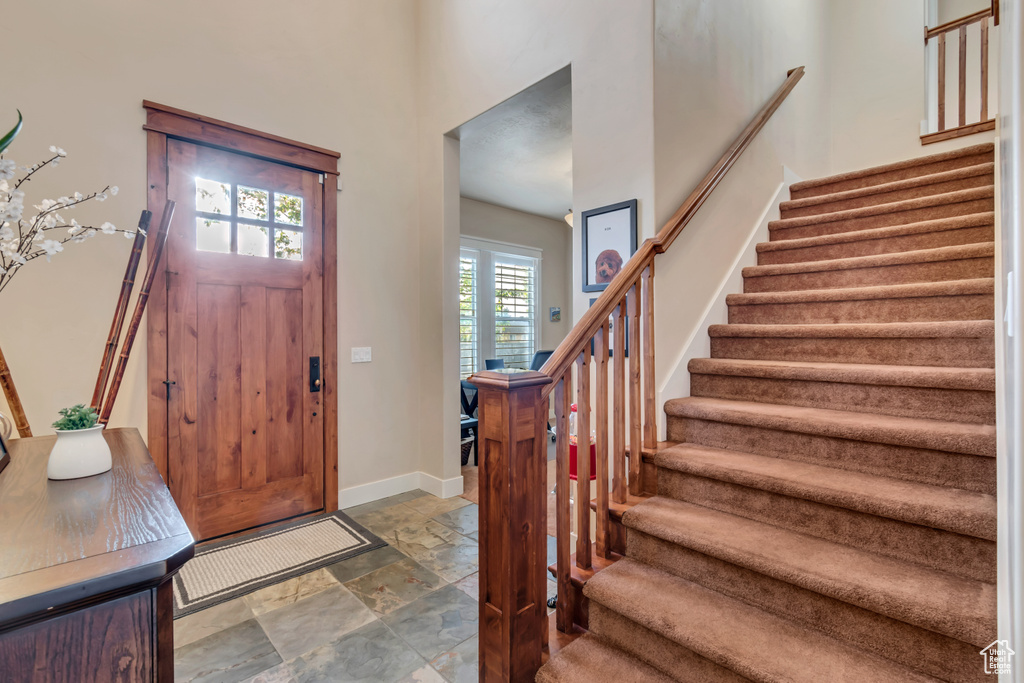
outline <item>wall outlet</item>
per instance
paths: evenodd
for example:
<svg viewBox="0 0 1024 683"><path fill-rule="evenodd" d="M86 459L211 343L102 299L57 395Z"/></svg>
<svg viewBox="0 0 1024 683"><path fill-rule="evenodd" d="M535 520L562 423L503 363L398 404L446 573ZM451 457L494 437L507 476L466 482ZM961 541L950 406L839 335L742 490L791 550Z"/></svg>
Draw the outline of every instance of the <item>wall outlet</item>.
<svg viewBox="0 0 1024 683"><path fill-rule="evenodd" d="M351 352L351 363L364 363L371 362L372 358L371 347L352 347Z"/></svg>

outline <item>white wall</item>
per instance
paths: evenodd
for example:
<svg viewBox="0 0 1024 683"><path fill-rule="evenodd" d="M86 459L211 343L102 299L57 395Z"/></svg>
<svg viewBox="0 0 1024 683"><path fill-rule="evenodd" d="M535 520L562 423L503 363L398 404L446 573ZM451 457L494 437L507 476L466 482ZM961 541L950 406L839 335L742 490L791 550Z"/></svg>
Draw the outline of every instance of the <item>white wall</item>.
<svg viewBox="0 0 1024 683"><path fill-rule="evenodd" d="M415 386L422 358L417 353L419 250L416 167L415 14L412 0L370 3L359 0L327 0L284 6L269 0L182 1L173 3L62 0L54 2L15 2L4 5L4 47L11 61L4 79L0 123L12 122L15 106L25 114L25 130L8 151L18 162L32 162L54 143L70 153L63 165L30 185L31 201L112 183L121 187L118 197L81 211L81 216L131 227L146 204L146 149L141 102L145 98L342 152L338 210L340 406L340 479L342 488L418 470L417 429L395 429L396 424L416 424L418 396ZM0 295L0 338L35 432L45 434L59 407L89 400L130 243L119 236L76 246L47 263L34 263ZM134 353L111 425L133 425L146 432L144 334ZM373 363L358 366L348 363L350 346L373 346Z"/></svg>
<svg viewBox="0 0 1024 683"><path fill-rule="evenodd" d="M556 348L571 328L569 304L572 286L570 272L567 268L571 251L571 230L565 222L514 210L462 197L460 203L460 236L472 237L524 246L542 251L541 270L541 288L539 309L541 321L537 350ZM549 319L549 308L555 306L562 308L562 320L553 324Z"/></svg>
<svg viewBox="0 0 1024 683"><path fill-rule="evenodd" d="M826 4L815 0L790 0L768 3L751 3L744 0L717 0L711 3L682 0L655 0L655 97L654 102L656 213L659 225L667 221L723 152L780 85L791 67L806 66L806 74L765 128L667 253L656 258L656 309L673 311L656 319L657 386L671 388L687 386L684 345L698 327L708 307L783 179L783 163L803 178L825 175L830 169L828 15ZM662 399L676 397L670 391Z"/></svg>
<svg viewBox="0 0 1024 683"><path fill-rule="evenodd" d="M925 116L925 69L923 35L925 16L924 0L830 0L831 22L828 31L832 63L831 92L832 164L835 173L922 156L993 140L995 133L979 134L922 147L920 143L921 121ZM990 57L993 73L998 69L998 28L992 32L993 46ZM956 107L947 106L947 120L955 123ZM956 64L955 53L947 49L947 61ZM978 67L973 60L968 65L969 73Z"/></svg>
<svg viewBox="0 0 1024 683"><path fill-rule="evenodd" d="M523 0L508 4L493 0L424 0L419 3L419 73L420 143L421 315L420 348L425 360L421 381L419 424L422 470L444 478L458 476L457 392L458 364L456 282L459 229L458 143L444 134L564 66L572 64L573 138L573 208L578 211L634 197L640 199L640 224L645 234L654 234L653 132L650 125L653 114L653 3L649 0ZM581 315L588 303L574 270L574 316ZM579 235L574 233L573 250L578 249Z"/></svg>

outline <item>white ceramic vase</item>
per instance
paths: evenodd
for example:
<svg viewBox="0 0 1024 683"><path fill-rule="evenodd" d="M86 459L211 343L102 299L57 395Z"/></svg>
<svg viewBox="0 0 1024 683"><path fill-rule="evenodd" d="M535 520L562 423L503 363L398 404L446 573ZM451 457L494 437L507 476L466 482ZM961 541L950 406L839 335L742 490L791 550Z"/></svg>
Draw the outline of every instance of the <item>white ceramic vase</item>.
<svg viewBox="0 0 1024 683"><path fill-rule="evenodd" d="M91 428L79 430L56 430L57 440L49 457L47 469L48 478L52 480L74 479L99 474L110 470L112 466L111 452L102 432L104 425L97 425Z"/></svg>

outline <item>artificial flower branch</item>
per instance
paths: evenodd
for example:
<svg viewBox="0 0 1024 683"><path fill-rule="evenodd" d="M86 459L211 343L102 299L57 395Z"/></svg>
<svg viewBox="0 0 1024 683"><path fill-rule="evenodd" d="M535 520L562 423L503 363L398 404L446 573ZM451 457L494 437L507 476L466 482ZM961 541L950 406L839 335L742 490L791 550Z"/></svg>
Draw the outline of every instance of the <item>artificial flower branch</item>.
<svg viewBox="0 0 1024 683"><path fill-rule="evenodd" d="M117 186L108 185L101 190L87 195L77 192L70 196L62 196L55 200L45 199L35 207L38 213L29 219L23 218L25 193L20 188L42 169L56 166L68 155L62 148L50 146L52 156L31 166L22 168L24 175L11 187L7 181L15 175L16 164L0 155L0 293L4 290L18 271L29 262L45 255L48 262L54 255L63 251L66 244L83 242L99 233L110 234L120 233L131 239L135 237L136 231L118 229L111 223L105 222L98 227L80 224L73 218L68 222L57 212L68 210L91 200L102 201L118 192ZM66 230L66 236L56 239L48 238L52 230Z"/></svg>

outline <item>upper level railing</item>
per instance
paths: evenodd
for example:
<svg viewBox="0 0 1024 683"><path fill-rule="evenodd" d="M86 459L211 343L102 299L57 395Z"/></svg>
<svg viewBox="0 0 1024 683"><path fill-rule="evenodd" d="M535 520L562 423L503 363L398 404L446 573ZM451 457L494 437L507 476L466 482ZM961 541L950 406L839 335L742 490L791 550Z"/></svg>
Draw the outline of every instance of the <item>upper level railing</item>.
<svg viewBox="0 0 1024 683"><path fill-rule="evenodd" d="M924 36L928 68L929 90L929 131L921 136L922 145L994 129L995 123L989 112L989 84L992 74L989 63L990 27L998 24L998 0L993 0L992 5L982 10L931 28L925 27ZM948 100L947 47L953 40L953 33L959 61L954 83L957 109L955 123L947 111ZM976 83L969 76L968 59L969 43L974 41L972 27L978 24L978 79ZM974 103L980 117L973 121L974 111L968 112L968 102ZM929 47L934 44L935 53Z"/></svg>
<svg viewBox="0 0 1024 683"><path fill-rule="evenodd" d="M654 314L654 257L668 249L805 73L803 66L789 71L786 79L653 239L646 240L560 344L540 372L479 372L469 379L479 389L480 451L480 681L533 680L548 639L546 611L547 499L546 425L549 413L549 395L554 394L556 446L555 496L556 576L558 587L555 621L559 631L568 632L586 620L576 587L600 565L613 561L625 547L612 522L612 513L645 491L643 456L657 450L657 406L655 386ZM577 458L575 506L571 497L569 417L573 397L578 407L577 430L582 457ZM588 435L593 432L594 472L587 454Z"/></svg>

